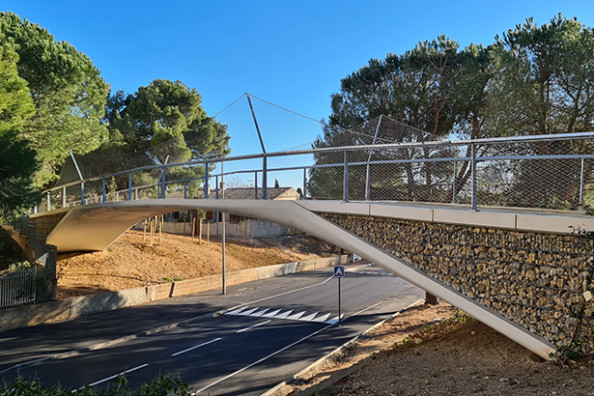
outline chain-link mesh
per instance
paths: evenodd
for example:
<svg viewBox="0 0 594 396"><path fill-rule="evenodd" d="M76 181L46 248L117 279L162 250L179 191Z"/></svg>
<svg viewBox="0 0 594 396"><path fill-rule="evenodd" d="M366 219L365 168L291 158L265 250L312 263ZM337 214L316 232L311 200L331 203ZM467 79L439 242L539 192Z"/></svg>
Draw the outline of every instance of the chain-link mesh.
<svg viewBox="0 0 594 396"><path fill-rule="evenodd" d="M224 161L226 188L253 189L253 198L261 196L264 179L268 188L291 186L307 199L394 201L449 203L477 206L504 206L575 210L594 208L594 138L561 139L548 137L518 141L511 139L450 143L429 133L384 116L380 116L349 128L342 128L306 117L251 95L244 95L217 115L215 121L227 125L232 157L261 154L263 144L267 157ZM205 177L207 170L204 163L163 168L126 171L135 168L175 162L177 143L173 140L136 153L123 154L116 149L104 151L98 156L77 157L78 170L70 158L64 166L57 187L45 193L40 209L45 210L84 203L150 198L203 198L205 194ZM208 161L208 197L214 199L222 181L220 161L213 155L199 161ZM85 180L83 201L79 170ZM91 174L87 169L104 170L99 174Z"/></svg>

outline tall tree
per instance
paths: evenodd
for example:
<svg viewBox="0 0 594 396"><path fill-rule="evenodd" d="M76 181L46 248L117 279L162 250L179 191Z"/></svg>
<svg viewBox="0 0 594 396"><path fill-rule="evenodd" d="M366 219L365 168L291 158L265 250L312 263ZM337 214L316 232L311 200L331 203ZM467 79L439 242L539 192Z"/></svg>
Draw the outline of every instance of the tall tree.
<svg viewBox="0 0 594 396"><path fill-rule="evenodd" d="M108 133L101 121L105 111L105 102L109 87L100 76L100 72L86 55L80 52L67 42L57 42L47 30L20 18L15 14L3 11L0 15L0 30L3 43L12 43L19 57L18 64L19 75L27 82L35 107L35 114L26 124L21 134L37 152L37 159L42 166L35 176L35 184L39 186L46 185L55 178L55 172L60 168L70 149L81 154L96 149L105 139Z"/></svg>
<svg viewBox="0 0 594 396"><path fill-rule="evenodd" d="M490 110L496 134L545 134L590 131L594 125L594 32L574 19L566 19L559 14L548 23L539 26L531 19L497 38L497 70L491 86L493 102ZM510 197L516 205L574 207L579 205L580 161L560 160L544 161L523 161L516 171L516 183ZM582 153L593 147L585 141L568 142L543 142L526 146L525 154L551 155L565 153ZM591 179L593 162L585 161L586 183Z"/></svg>
<svg viewBox="0 0 594 396"><path fill-rule="evenodd" d="M227 155L230 151L228 145L227 128L207 115L201 105L201 97L197 90L190 88L180 81L158 80L152 82L147 86L141 87L133 94L127 95L121 90L108 97L104 121L109 127L109 140L98 149L79 159L85 171L85 176L96 176L121 170L167 162L172 163L185 162L208 154ZM205 171L200 167L189 168L183 167L168 170L167 178L182 179L201 177ZM133 175L135 184L153 184L160 174L139 174ZM121 181L119 187L123 187L126 181Z"/></svg>
<svg viewBox="0 0 594 396"><path fill-rule="evenodd" d="M0 222L6 217L10 217L20 209L31 207L38 202L40 196L38 191L32 187L32 177L37 168L35 153L19 135L25 123L33 113L34 109L29 93L26 82L18 76L17 65L18 56L9 43L0 44Z"/></svg>
<svg viewBox="0 0 594 396"><path fill-rule="evenodd" d="M455 120L454 114L456 89L462 77L458 44L443 35L434 40L420 43L412 50L402 55L388 54L385 60L372 59L367 65L341 80L341 92L332 96L332 113L326 135L314 143L314 148L335 145L338 137L347 145L365 143L354 140L350 143L346 138L353 135L346 134L337 127L348 128L358 124L368 125L370 120L382 115L409 125L408 129L379 126L381 142L415 142L438 138L451 133ZM374 166L377 171L390 176L392 189L399 189L405 184L409 199L418 200L432 199L433 194L444 194L436 189L443 172L429 161L416 169L410 161L397 168ZM416 158L429 159L447 154L442 150L433 150L427 147L421 149L399 150L396 155L399 160L409 161ZM333 171L328 169L311 172L314 178ZM366 145L373 142L368 138L375 135L372 128L368 128ZM310 187L323 186L327 183L313 180ZM317 157L318 163L327 163L328 155ZM380 152L374 152L374 159L383 159ZM386 153L386 158L393 157L395 153ZM382 188L390 187L384 183ZM363 176L355 179L364 180Z"/></svg>

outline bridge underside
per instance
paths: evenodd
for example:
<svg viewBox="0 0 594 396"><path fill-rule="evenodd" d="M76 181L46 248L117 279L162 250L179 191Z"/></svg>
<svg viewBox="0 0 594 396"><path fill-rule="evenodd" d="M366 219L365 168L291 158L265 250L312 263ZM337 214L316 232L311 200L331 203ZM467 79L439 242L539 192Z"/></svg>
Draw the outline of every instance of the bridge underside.
<svg viewBox="0 0 594 396"><path fill-rule="evenodd" d="M132 201L75 207L67 211L59 223L48 235L47 243L58 246L58 252L104 250L131 227L146 218L161 214L192 209L226 212L242 216L267 220L296 228L353 252L395 274L466 312L477 319L544 358L548 358L557 349L551 342L530 332L501 314L448 285L433 278L405 260L393 255L316 213L400 218L431 222L441 222L456 224L469 221L477 227L494 227L515 230L531 230L541 232L567 232L569 225L594 229L594 222L584 217L567 217L553 214L537 215L532 212L474 212L446 207L434 207L390 204L386 203L347 203L314 201L206 200L165 199ZM36 221L42 221L43 214L30 217ZM386 238L395 238L397 235L386 235Z"/></svg>

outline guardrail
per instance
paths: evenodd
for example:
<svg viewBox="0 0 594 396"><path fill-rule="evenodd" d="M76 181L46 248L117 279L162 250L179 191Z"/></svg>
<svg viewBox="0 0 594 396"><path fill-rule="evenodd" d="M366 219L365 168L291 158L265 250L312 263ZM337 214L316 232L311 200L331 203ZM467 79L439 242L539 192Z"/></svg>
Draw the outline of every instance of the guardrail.
<svg viewBox="0 0 594 396"><path fill-rule="evenodd" d="M144 198L166 198L168 194L188 198L189 185L193 188L192 197L212 198L211 185L215 183L214 194L218 197L219 179L233 175L243 175L253 182L254 198L268 199L268 182L273 174L299 172L303 199L321 199L369 201L401 201L446 203L470 206L474 210L485 205L573 210L582 211L590 200L594 201L594 132L484 139L341 146L248 155L222 158L206 158L183 163L147 166L124 170L67 184L44 191L44 204L34 210L49 210L73 205ZM195 178L180 178L176 176L183 169L200 167L204 176ZM235 170L213 174L216 164L234 164ZM124 188L108 189L108 183L116 179ZM148 179L153 179L154 183L136 182ZM253 161L261 161L261 165L254 166Z"/></svg>
<svg viewBox="0 0 594 396"><path fill-rule="evenodd" d="M37 272L35 267L33 268L0 275L0 308L4 308L19 305L32 303L36 302Z"/></svg>

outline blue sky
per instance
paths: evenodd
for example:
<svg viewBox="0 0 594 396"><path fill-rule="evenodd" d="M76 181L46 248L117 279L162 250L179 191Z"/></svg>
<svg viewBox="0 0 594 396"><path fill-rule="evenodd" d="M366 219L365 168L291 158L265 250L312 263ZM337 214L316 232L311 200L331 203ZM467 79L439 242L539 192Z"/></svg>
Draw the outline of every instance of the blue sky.
<svg viewBox="0 0 594 396"><path fill-rule="evenodd" d="M561 11L566 18L575 16L588 26L594 26L594 4L593 0L481 1L433 1L427 0L405 1L282 1L150 1L83 1L1 0L0 10L13 12L48 29L59 40L66 40L90 57L114 90L123 89L129 93L157 78L179 79L203 94L203 105L209 114L216 113L243 93L247 92L316 119L326 118L330 112L330 95L340 89L340 79L367 63L369 59L385 57L387 53L402 53L420 41L444 34L466 46L469 42L489 44L495 35L515 26L531 16L541 25Z"/></svg>
<svg viewBox="0 0 594 396"><path fill-rule="evenodd" d="M372 58L383 58L388 53L403 53L420 41L429 40L444 34L465 46L472 42L490 44L495 36L533 17L538 24L546 23L560 11L565 17L576 17L587 26L594 26L594 2L590 0L560 0L439 1L427 0L405 1L353 1L349 0L253 1L184 1L122 0L118 1L0 0L0 10L13 12L48 29L59 40L68 41L91 58L113 90L124 89L128 94L158 78L180 80L202 93L204 109L212 116L245 92L318 120L329 117L330 111L330 95L339 91L341 79L364 65ZM230 129L232 152L237 155L243 151L236 146L247 144Z"/></svg>

